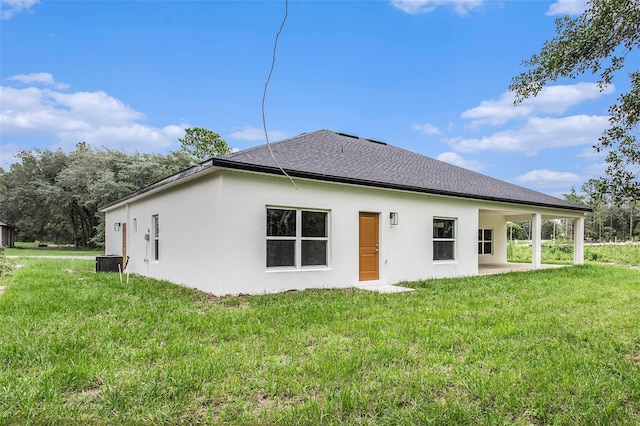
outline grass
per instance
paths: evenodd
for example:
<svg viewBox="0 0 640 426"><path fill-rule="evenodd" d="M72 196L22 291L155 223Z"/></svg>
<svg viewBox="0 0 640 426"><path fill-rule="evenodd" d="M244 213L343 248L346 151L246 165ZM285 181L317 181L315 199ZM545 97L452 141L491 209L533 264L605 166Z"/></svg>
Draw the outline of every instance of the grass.
<svg viewBox="0 0 640 426"><path fill-rule="evenodd" d="M640 266L640 245L636 244L605 244L601 245L585 245L584 252L584 260L588 263L607 263L625 266ZM573 264L573 247L572 243L566 244L558 244L551 242L546 242L542 244L542 263L551 264ZM532 254L530 245L526 244L522 244L508 243L507 257L509 262L522 263L530 263Z"/></svg>
<svg viewBox="0 0 640 426"><path fill-rule="evenodd" d="M494 276L426 281L407 284L417 289L414 293L378 294L355 290L318 290L259 296L216 298L179 286L134 276L121 284L117 274L95 274L93 261L38 259L23 259L21 267L0 282L8 287L0 299L0 423L256 424L639 424L640 416L640 271L595 265Z"/></svg>
<svg viewBox="0 0 640 426"><path fill-rule="evenodd" d="M38 242L16 242L14 248L6 248L5 255L22 257L29 256L96 256L104 254L102 249L78 249L71 245L58 245L49 243L45 243L45 247L39 247L40 243Z"/></svg>

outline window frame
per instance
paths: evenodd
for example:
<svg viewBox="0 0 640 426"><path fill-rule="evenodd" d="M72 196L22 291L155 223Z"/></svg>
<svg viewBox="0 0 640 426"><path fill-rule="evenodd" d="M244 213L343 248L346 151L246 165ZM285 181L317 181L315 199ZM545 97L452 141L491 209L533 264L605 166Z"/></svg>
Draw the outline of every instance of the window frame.
<svg viewBox="0 0 640 426"><path fill-rule="evenodd" d="M478 228L479 235L478 242L478 255L494 255L494 232L493 228ZM490 251L488 252L484 251L486 242L490 244ZM485 237L485 231L489 231L491 234L488 240Z"/></svg>
<svg viewBox="0 0 640 426"><path fill-rule="evenodd" d="M155 213L152 217L152 238L153 242L152 246L153 254L153 259L155 262L159 261L159 215Z"/></svg>
<svg viewBox="0 0 640 426"><path fill-rule="evenodd" d="M432 219L432 247L433 251L432 256L434 263L447 263L456 262L458 257L457 248L457 218L448 217L434 216ZM453 226L452 237L448 238L440 237L436 237L434 234L436 221L449 221L453 222ZM453 244L452 253L453 258L440 259L436 259L436 243L440 242L450 242Z"/></svg>
<svg viewBox="0 0 640 426"><path fill-rule="evenodd" d="M265 267L267 271L276 271L281 270L290 271L320 269L330 269L330 210L307 208L276 206L267 205L265 211L265 215L266 219L265 224ZM290 210L295 211L295 236L285 236L269 235L269 225L268 220L269 214L269 210ZM293 265L273 266L268 265L269 252L268 241L294 241L294 248ZM303 265L303 241L324 241L326 245L325 248L325 255L326 263L317 265ZM320 237L316 236L312 237L308 236L303 236L303 221L302 217L304 212L319 213L325 214L325 237Z"/></svg>

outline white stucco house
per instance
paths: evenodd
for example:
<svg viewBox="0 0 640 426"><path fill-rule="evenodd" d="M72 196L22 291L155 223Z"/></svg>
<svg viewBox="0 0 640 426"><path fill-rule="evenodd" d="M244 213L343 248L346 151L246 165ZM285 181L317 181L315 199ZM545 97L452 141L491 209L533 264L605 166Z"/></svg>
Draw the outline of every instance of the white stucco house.
<svg viewBox="0 0 640 426"><path fill-rule="evenodd" d="M584 215L588 208L383 143L327 130L319 130L278 142L214 158L151 185L101 208L106 217L105 254L128 258L127 272L164 279L215 294L252 294L310 288L347 287L375 284L393 284L407 280L476 275L484 264L507 263L507 222L531 220L533 227L533 268L541 265L541 222L546 219L568 218L574 221L574 264L583 263ZM284 175L274 158L293 180Z"/></svg>

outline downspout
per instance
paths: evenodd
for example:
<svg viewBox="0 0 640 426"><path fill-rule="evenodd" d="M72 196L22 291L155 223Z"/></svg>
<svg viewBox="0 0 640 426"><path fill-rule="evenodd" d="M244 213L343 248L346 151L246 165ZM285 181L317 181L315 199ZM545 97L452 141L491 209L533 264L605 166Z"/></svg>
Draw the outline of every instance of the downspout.
<svg viewBox="0 0 640 426"><path fill-rule="evenodd" d="M129 228L130 219L129 202L125 206L125 225L122 231L124 234L122 240L122 267L123 271L126 267L128 262L127 250L129 237L128 227Z"/></svg>

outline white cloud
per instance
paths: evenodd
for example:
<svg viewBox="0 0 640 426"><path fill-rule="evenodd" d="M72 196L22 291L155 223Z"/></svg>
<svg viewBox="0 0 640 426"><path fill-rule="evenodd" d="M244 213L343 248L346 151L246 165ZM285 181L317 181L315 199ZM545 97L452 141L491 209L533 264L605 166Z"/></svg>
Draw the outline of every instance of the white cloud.
<svg viewBox="0 0 640 426"><path fill-rule="evenodd" d="M511 120L530 116L537 113L560 114L566 112L569 108L587 100L593 100L612 93L616 90L614 85L608 86L601 90L596 83L580 83L573 85L563 85L547 86L535 97L529 98L517 106L513 106L514 94L510 92L503 93L499 99L484 101L478 106L463 112L461 116L472 120L472 125L488 124L495 125L503 124Z"/></svg>
<svg viewBox="0 0 640 426"><path fill-rule="evenodd" d="M591 147L584 148L581 152L576 155L577 158L592 159L604 159L607 155L607 150L602 150L604 151L597 152L593 146L589 146Z"/></svg>
<svg viewBox="0 0 640 426"><path fill-rule="evenodd" d="M51 74L43 72L38 73L24 74L14 75L5 79L11 81L16 81L25 84L32 84L53 87L57 89L68 89L70 85L60 82L56 82Z"/></svg>
<svg viewBox="0 0 640 426"><path fill-rule="evenodd" d="M584 169L584 177L583 181L585 182L592 178L598 178L604 176L608 165L605 161L591 164Z"/></svg>
<svg viewBox="0 0 640 426"><path fill-rule="evenodd" d="M19 88L0 86L0 134L4 140L9 135L21 137L55 136L61 148L70 148L80 141L85 141L94 146L104 146L114 148L125 146L129 150L139 150L150 152L176 144L178 137L182 136L186 124L173 124L162 127L152 127L141 122L145 115L136 111L119 100L102 91L90 92L63 93L54 89L33 87ZM55 81L42 77L39 81Z"/></svg>
<svg viewBox="0 0 640 426"><path fill-rule="evenodd" d="M240 129L235 131L230 134L231 138L240 140L255 141L265 141L265 134L263 128L248 127L244 127ZM286 136L284 132L276 130L268 130L269 138L270 142L277 141L284 139Z"/></svg>
<svg viewBox="0 0 640 426"><path fill-rule="evenodd" d="M144 114L136 111L126 105L120 100L112 97L103 91L91 92L59 93L61 92L48 91L47 96L57 104L74 115L81 115L87 122L98 122L102 124L115 124L119 123L130 122L144 118Z"/></svg>
<svg viewBox="0 0 640 426"><path fill-rule="evenodd" d="M18 13L25 12L32 12L31 8L41 2L38 0L2 0L0 3L0 19L4 20L9 19Z"/></svg>
<svg viewBox="0 0 640 426"><path fill-rule="evenodd" d="M395 8L409 14L414 14L429 13L433 11L438 7L445 6L451 6L456 13L460 15L466 15L472 10L479 7L484 4L487 0L391 0L391 5Z"/></svg>
<svg viewBox="0 0 640 426"><path fill-rule="evenodd" d="M483 163L477 160L469 160L465 159L456 153L452 152L447 152L440 154L437 158L438 160L474 171L480 171L486 167Z"/></svg>
<svg viewBox="0 0 640 426"><path fill-rule="evenodd" d="M0 143L0 167L7 171L9 170L11 164L17 161L16 155L20 149L17 144L11 143Z"/></svg>
<svg viewBox="0 0 640 426"><path fill-rule="evenodd" d="M426 123L424 124L412 124L412 129L422 134L439 134L440 130L435 126L431 124Z"/></svg>
<svg viewBox="0 0 640 426"><path fill-rule="evenodd" d="M171 125L160 128L156 128L136 123L129 123L125 125L103 125L83 131L63 132L59 134L60 138L67 141L88 141L92 145L109 146L115 141L118 146L124 144L144 147L144 151L167 147L176 142L178 138L184 136L184 126Z"/></svg>
<svg viewBox="0 0 640 426"><path fill-rule="evenodd" d="M520 176L515 179L517 183L538 187L551 187L560 185L565 186L582 182L582 178L576 174L568 172L559 172L542 169L536 169L528 172Z"/></svg>
<svg viewBox="0 0 640 426"><path fill-rule="evenodd" d="M0 110L0 117L3 127L3 133L19 133L45 131L64 131L85 130L101 127L108 124L130 124L145 117L142 114L123 104L120 100L116 99L101 91L91 92L62 93L52 90L33 87L22 89L17 89L4 86L0 86L0 96L2 100L2 106Z"/></svg>
<svg viewBox="0 0 640 426"><path fill-rule="evenodd" d="M529 118L523 126L519 128L501 131L481 138L454 138L446 141L456 152L476 152L484 150L523 152L534 154L544 149L579 146L587 144L593 145L604 130L608 125L608 116L573 115L567 117L557 118L547 117L543 118L533 117Z"/></svg>
<svg viewBox="0 0 640 426"><path fill-rule="evenodd" d="M570 15L578 15L585 11L587 7L587 0L557 0L555 3L551 4L546 14L547 16Z"/></svg>
<svg viewBox="0 0 640 426"><path fill-rule="evenodd" d="M487 124L496 125L505 123L515 118L522 117L532 114L533 111L530 105L522 104L517 108L513 106L514 96L510 93L506 91L499 99L495 100L482 101L480 105L465 111L461 115L462 118L471 119L474 126L482 124Z"/></svg>

